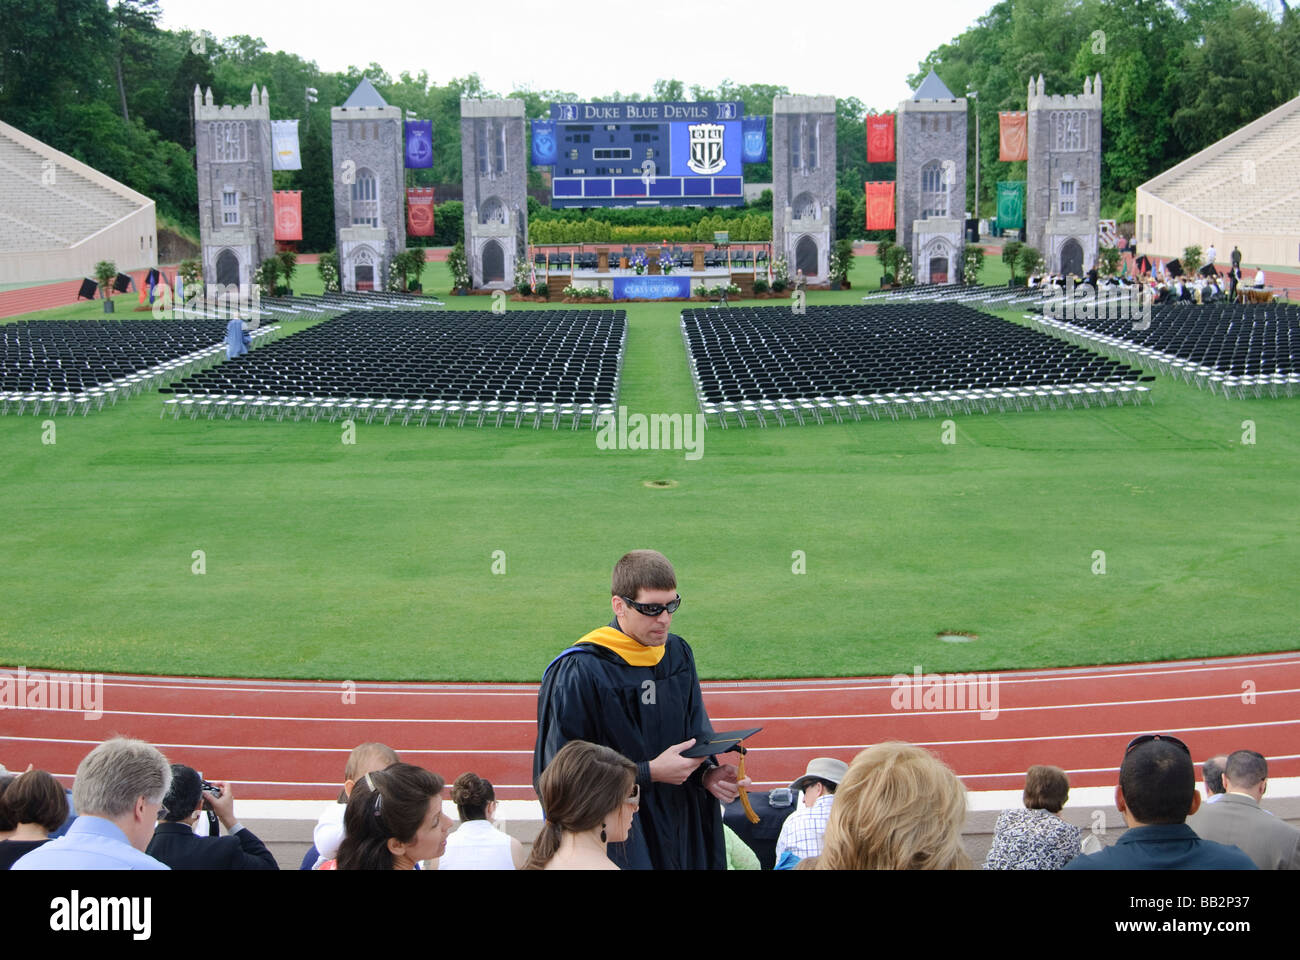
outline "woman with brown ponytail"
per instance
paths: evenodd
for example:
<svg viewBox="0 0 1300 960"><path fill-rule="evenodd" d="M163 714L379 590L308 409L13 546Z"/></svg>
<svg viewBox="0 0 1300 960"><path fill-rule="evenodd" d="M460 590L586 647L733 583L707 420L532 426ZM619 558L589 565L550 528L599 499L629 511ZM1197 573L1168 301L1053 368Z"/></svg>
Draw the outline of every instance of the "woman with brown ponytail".
<svg viewBox="0 0 1300 960"><path fill-rule="evenodd" d="M440 870L508 870L521 869L526 859L520 840L506 834L493 825L497 804L492 784L472 772L462 774L453 784L450 797L456 805L461 823L448 839L445 853L433 866Z"/></svg>
<svg viewBox="0 0 1300 960"><path fill-rule="evenodd" d="M613 870L619 868L607 857L606 844L626 841L639 803L636 767L631 761L612 749L580 740L573 740L560 749L541 775L538 784L545 822L524 869L592 869Z"/></svg>

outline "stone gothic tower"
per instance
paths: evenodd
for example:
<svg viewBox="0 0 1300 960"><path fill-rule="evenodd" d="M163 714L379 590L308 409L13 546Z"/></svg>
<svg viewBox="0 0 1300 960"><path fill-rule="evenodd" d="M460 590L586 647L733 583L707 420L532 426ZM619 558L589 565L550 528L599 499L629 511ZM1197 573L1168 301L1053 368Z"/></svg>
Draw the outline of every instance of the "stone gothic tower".
<svg viewBox="0 0 1300 960"><path fill-rule="evenodd" d="M249 106L214 105L212 89L202 93L197 85L194 91L195 134L202 265L205 284L251 288L259 263L275 253L272 187L272 156L269 99L265 86L259 91L254 84Z"/></svg>
<svg viewBox="0 0 1300 960"><path fill-rule="evenodd" d="M800 268L809 280L822 283L829 279L829 259L835 238L836 202L836 130L835 97L777 96L773 102L773 257L785 257L792 279Z"/></svg>
<svg viewBox="0 0 1300 960"><path fill-rule="evenodd" d="M524 123L524 102L516 99L461 99L461 138L465 250L473 288L507 289L513 286L516 264L525 262L527 251L527 160Z"/></svg>
<svg viewBox="0 0 1300 960"><path fill-rule="evenodd" d="M1100 198L1102 77L1084 79L1082 95L1046 96L1042 75L1028 85L1028 149L1026 215L1026 241L1041 253L1048 272L1081 276L1097 263Z"/></svg>
<svg viewBox="0 0 1300 960"><path fill-rule="evenodd" d="M908 100L901 101L897 109L897 168L896 241L910 254L916 283L946 283L960 281L964 256L967 140L967 99L955 97L932 70Z"/></svg>
<svg viewBox="0 0 1300 960"><path fill-rule="evenodd" d="M345 291L388 290L388 272L393 257L406 249L404 139L402 110L387 104L368 79L364 78L342 107L331 108L335 216L341 289Z"/></svg>

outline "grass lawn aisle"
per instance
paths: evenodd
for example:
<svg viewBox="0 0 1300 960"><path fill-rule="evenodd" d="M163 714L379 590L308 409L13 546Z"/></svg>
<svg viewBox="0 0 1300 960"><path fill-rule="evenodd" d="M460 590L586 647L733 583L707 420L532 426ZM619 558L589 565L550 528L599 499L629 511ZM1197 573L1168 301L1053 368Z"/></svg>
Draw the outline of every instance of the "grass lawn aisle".
<svg viewBox="0 0 1300 960"><path fill-rule="evenodd" d="M343 679L535 681L557 651L609 617L608 580L613 562L629 548L659 548L676 564L684 603L672 626L693 644L702 676L716 678L847 675L1065 665L1294 649L1297 644L1295 585L1300 579L1300 400L1233 401L1160 377L1152 406L957 416L957 443L942 444L942 418L706 432L702 459L687 462L682 451L597 450L594 431L356 425L356 445L343 445L340 423L159 420L161 397L149 392L84 418L56 417L57 443L42 444L42 417L1 417L0 664L75 670ZM631 305L621 401L632 413L696 413L679 330L680 304ZM877 284L878 263L859 257L850 291L809 293L809 303L852 303ZM42 316L101 316L99 303L81 303ZM425 289L447 290L445 264L428 266ZM951 645L935 640L939 631L975 632L978 642ZM314 268L300 266L294 289L320 289ZM1005 267L990 257L986 281L1005 280ZM482 300L446 298L449 308L487 307ZM1256 424L1256 444L1241 444L1246 418ZM191 573L196 549L204 551L205 574ZM494 551L504 552L505 573L493 574ZM807 573L792 573L798 550Z"/></svg>

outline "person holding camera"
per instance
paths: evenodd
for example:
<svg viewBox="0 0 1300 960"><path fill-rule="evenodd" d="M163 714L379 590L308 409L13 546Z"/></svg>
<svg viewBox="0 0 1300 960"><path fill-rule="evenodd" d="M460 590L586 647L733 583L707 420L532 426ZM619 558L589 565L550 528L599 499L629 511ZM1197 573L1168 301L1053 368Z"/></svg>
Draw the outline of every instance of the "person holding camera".
<svg viewBox="0 0 1300 960"><path fill-rule="evenodd" d="M278 869L278 864L264 843L235 819L233 794L230 783L209 784L191 767L173 763L171 785L164 799L158 824L146 852L173 869ZM226 830L227 837L202 837L195 835L193 828L206 806L210 807Z"/></svg>

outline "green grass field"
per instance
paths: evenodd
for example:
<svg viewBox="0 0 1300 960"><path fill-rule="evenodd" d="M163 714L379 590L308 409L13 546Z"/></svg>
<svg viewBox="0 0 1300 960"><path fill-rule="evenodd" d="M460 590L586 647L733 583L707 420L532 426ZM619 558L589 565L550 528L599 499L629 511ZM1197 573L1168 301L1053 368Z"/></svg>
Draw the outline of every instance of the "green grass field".
<svg viewBox="0 0 1300 960"><path fill-rule="evenodd" d="M786 428L709 430L698 462L675 452L600 451L591 431L357 425L355 446L342 444L340 423L159 420L161 397L149 392L87 417L57 418L55 444L42 444L42 417L0 417L4 520L0 525L0 663L81 670L338 679L535 680L554 653L610 616L607 586L612 563L627 549L653 546L674 560L684 601L672 627L693 643L703 676L720 678L840 675L1077 664L1190 657L1297 648L1300 399L1231 401L1161 377L1153 406L958 416L956 444L942 444L940 418ZM680 304L632 304L621 400L633 413L696 411L678 326ZM855 302L879 276L875 260L858 259L853 290L810 294L811 303ZM99 303L84 303L37 316L99 316ZM446 290L445 265L426 269L426 287ZM941 643L940 630L977 633L974 643ZM314 268L304 267L295 287L318 288ZM1254 420L1257 443L1241 443L1246 419ZM204 550L206 573L192 573L196 550ZM493 574L494 551L504 552L505 574ZM678 486L653 490L644 483L665 478ZM1006 278L995 262L985 280ZM793 573L799 550L807 573Z"/></svg>

